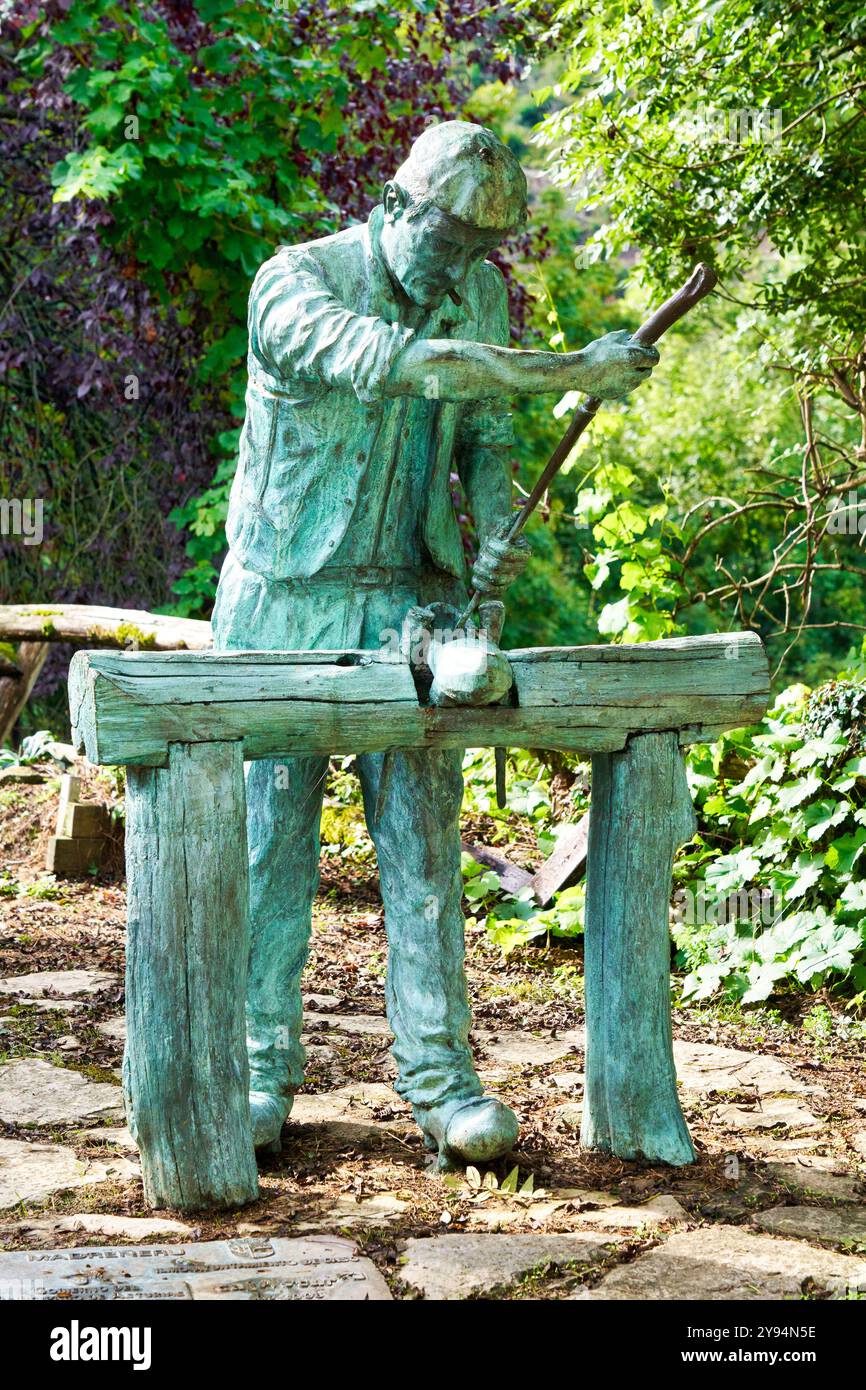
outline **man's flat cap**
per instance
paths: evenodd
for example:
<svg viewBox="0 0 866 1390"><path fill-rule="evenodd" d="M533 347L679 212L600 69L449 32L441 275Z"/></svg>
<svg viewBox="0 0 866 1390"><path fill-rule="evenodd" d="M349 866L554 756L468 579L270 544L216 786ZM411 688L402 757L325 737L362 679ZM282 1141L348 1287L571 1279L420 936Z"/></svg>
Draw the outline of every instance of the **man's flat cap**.
<svg viewBox="0 0 866 1390"><path fill-rule="evenodd" d="M464 223L477 228L506 232L520 227L526 221L527 181L518 161L510 149L490 129L468 122L454 120L431 126L415 141L407 158L394 176L394 181L410 198L413 204L430 203Z"/></svg>

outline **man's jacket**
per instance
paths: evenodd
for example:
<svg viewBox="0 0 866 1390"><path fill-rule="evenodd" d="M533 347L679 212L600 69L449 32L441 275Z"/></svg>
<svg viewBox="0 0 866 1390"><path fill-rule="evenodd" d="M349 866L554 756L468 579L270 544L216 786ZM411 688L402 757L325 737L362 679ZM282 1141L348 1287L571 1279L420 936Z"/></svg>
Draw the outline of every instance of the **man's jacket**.
<svg viewBox="0 0 866 1390"><path fill-rule="evenodd" d="M408 465L396 442L411 440L421 546L435 567L458 577L464 574L463 550L450 490L450 472L458 471L470 499L488 487L501 492L507 451L514 439L506 402L450 403L437 401L432 377L429 398L385 397L384 387L395 358L413 338L461 338L505 346L508 340L506 292L500 270L488 261L475 266L460 289L461 306L448 299L413 330L400 321L406 311L382 261L378 243L381 209L375 210L368 223L310 243L281 249L258 270L249 300L249 377L238 470L232 490L226 530L231 550L243 566L269 579L305 578L339 562L349 546L352 520L372 462L379 477L383 451L394 456L393 470ZM388 554L386 535L373 563L399 563Z"/></svg>

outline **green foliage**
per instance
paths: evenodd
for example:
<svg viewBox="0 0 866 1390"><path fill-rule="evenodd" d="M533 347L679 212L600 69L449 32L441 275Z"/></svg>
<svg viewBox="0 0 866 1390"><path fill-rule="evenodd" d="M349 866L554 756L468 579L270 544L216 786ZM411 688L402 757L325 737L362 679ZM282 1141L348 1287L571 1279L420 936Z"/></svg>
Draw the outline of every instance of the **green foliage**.
<svg viewBox="0 0 866 1390"><path fill-rule="evenodd" d="M37 879L25 885L18 886L18 895L46 901L64 901L68 896L68 888L63 884L58 882L53 874L43 874Z"/></svg>
<svg viewBox="0 0 866 1390"><path fill-rule="evenodd" d="M695 745L687 751L687 772L698 815L698 832L675 861L672 931L683 999L695 1003L717 997L751 1005L788 991L833 990L856 1012L866 1001L866 755L861 751L866 684L835 681L811 693L802 685L788 688L757 727L729 732L712 745ZM559 892L550 908L540 911L527 891L504 893L495 874L463 854L464 891L474 916L506 958L515 950L546 938L578 937L583 933L584 882ZM493 820L492 843L506 845L520 834L516 815L527 816L546 855L555 845L556 822L551 804L550 770L530 753L518 754L506 810L495 807L492 754L485 749L466 753L467 811ZM587 796L579 792L574 804L575 815L586 809Z"/></svg>
<svg viewBox="0 0 866 1390"><path fill-rule="evenodd" d="M350 863L361 863L370 862L374 855L373 847L368 835L361 805L342 805L334 798L329 798L328 804L323 807L320 831L321 850L325 856L340 858Z"/></svg>
<svg viewBox="0 0 866 1390"><path fill-rule="evenodd" d="M0 747L0 767L16 765L24 766L46 761L50 758L49 745L59 742L49 730L42 729L24 738L21 743L17 755L12 748L4 746Z"/></svg>
<svg viewBox="0 0 866 1390"><path fill-rule="evenodd" d="M697 257L713 258L725 278L750 272L756 248L768 234L780 258L759 293L767 308L801 313L813 354L827 361L837 343L862 329L863 282L866 258L858 194L866 171L866 131L860 94L866 85L861 63L866 17L856 0L818 0L806 7L787 0L765 0L758 8L748 0L671 0L662 7L649 0L608 0L589 9L562 5L552 35L568 53L563 85L573 98L545 120L545 137L556 148L555 164L587 209L617 209L593 238L600 249L617 253L637 247L653 249L640 264L640 274L659 291L677 280Z"/></svg>
<svg viewBox="0 0 866 1390"><path fill-rule="evenodd" d="M226 424L244 413L247 295L254 272L278 245L331 232L364 193L359 186L359 169L375 177L384 129L398 146L424 107L448 107L462 59L447 14L429 0L394 6L374 0L346 0L323 16L296 0L264 4L252 0L196 0L185 24L168 7L123 5L114 0L74 0L50 26L35 23L17 60L27 83L37 84L61 62L69 68L64 90L80 109L80 138L53 170L54 200L58 205L103 203L110 214L101 220L101 233L131 277L195 332L199 353L194 370L198 391L218 400ZM200 612L212 600L238 435L224 425L211 441L217 469L211 487L172 510L171 521L189 532L189 570L176 586L178 612ZM469 40L477 39L485 13L459 15ZM365 107L363 93L379 84L384 94ZM418 63L418 81L406 80L412 60Z"/></svg>
<svg viewBox="0 0 866 1390"><path fill-rule="evenodd" d="M473 912L470 922L483 921L489 937L506 958L514 949L545 937L574 938L583 932L584 883L557 892L549 909L538 908L529 888L512 895L502 890L496 874L480 865L471 855L463 853L464 894ZM558 835L564 827L556 823L551 803L549 769L528 751L509 750L508 805L501 809L496 805L493 755L490 749L468 750L464 762L465 795L463 812L488 817L494 821L493 844L515 835L515 817L525 818L531 825L538 845L546 857L555 848ZM585 809L585 801L577 801L574 812Z"/></svg>
<svg viewBox="0 0 866 1390"><path fill-rule="evenodd" d="M507 807L497 807L495 796L494 756L491 748L467 749L463 766L465 788L464 809L467 813L491 818L504 837L514 830L514 817L523 817L530 823L542 848L548 850L553 847L553 824L548 773L536 757L526 750L508 750Z"/></svg>
<svg viewBox="0 0 866 1390"><path fill-rule="evenodd" d="M583 234L559 189L545 188L533 210L533 219L539 224L547 249L544 261L521 268L531 302L521 346L567 351L578 349L599 335L633 324L621 295L625 269L613 261L585 264L579 240ZM592 641L595 633L594 598L581 577L585 558L574 522L574 470L579 459L576 452L551 487L547 507L533 517L527 532L533 552L526 575L509 592L506 640L509 645L566 645ZM515 426L520 449L517 483L527 492L562 435L573 399L570 394L557 404L545 396L521 396L514 401Z"/></svg>
<svg viewBox="0 0 866 1390"><path fill-rule="evenodd" d="M517 948L549 935L555 938L574 938L583 934L585 886L581 882L556 894L552 905L545 909L538 908L524 889L515 898L503 893L503 901L493 904L485 920L488 936L499 947L505 959Z"/></svg>
<svg viewBox="0 0 866 1390"><path fill-rule="evenodd" d="M674 928L679 964L689 969L682 988L685 999L702 1000L719 990L745 1003L761 1001L783 988L836 989L853 996L855 1007L866 998L866 758L858 751L861 729L827 718L816 731L816 710L827 706L821 691L812 698L804 687L790 687L756 729L731 732L712 745L692 748L687 762L699 816L699 833L676 862L678 921Z"/></svg>
<svg viewBox="0 0 866 1390"><path fill-rule="evenodd" d="M675 605L684 593L678 578L679 566L668 548L669 539L681 540L680 530L671 518L669 501L661 500L645 507L636 488L637 476L624 464L598 465L593 470L592 488L578 488L576 514L578 521L590 525L594 542L601 548L583 568L593 590L605 588L614 565L619 566L619 587L625 596L605 604L597 617L598 633L628 643L659 639L684 630L675 620ZM612 432L617 432L622 416L611 416Z"/></svg>
<svg viewBox="0 0 866 1390"><path fill-rule="evenodd" d="M861 330L866 306L866 250L858 192L866 169L866 119L862 57L866 18L854 0L820 0L805 8L788 0L715 0L710 6L690 0L609 0L590 8L568 2L557 8L549 30L550 46L563 56L566 72L534 95L549 108L539 136L549 149L548 168L594 226L584 251L590 256L629 257L649 301L665 297L699 258L720 272L724 339L695 342L693 325L680 325L661 348L665 400L655 384L645 396L672 430L673 468L661 499L684 532L672 578L687 591L675 601L679 611L694 605L686 625L717 624L723 608L737 624L755 626L769 639L773 656L789 670L791 638L809 643L797 658L822 680L839 661L841 631L865 626L857 507L848 528L832 524L834 509L861 483L866 392ZM681 398L668 368L680 340L699 353L690 382L710 404L698 409L697 470L678 468L678 437L692 426L695 401ZM668 474L669 455L662 430L650 430L657 468ZM629 631L630 589L612 616L620 634ZM699 427L714 413L722 446L717 455ZM719 320L719 297L696 314L702 325ZM616 457L647 482L626 451ZM523 9L544 19L544 9L528 0ZM636 403L635 417L646 423L648 410Z"/></svg>
<svg viewBox="0 0 866 1390"><path fill-rule="evenodd" d="M156 11L131 8L124 13L112 0L79 0L64 19L53 26L51 40L74 51L78 59L66 87L81 107L93 144L68 156L55 170L56 201L99 198L110 200L113 217L111 239L129 249L148 285L169 296L179 274L195 286L214 323L204 373L219 373L241 363L245 350L243 322L247 282L274 243L329 209L314 182L280 154L290 144L311 150L332 147L343 128L342 109L350 93L339 63L346 54L367 76L376 67L382 44L392 41L401 17L378 6L347 5L344 24L334 25L328 50L299 46L289 7L271 7L214 0L197 5L199 17L209 24L215 40L203 49L181 48L165 18ZM37 77L50 49L43 41L28 54L28 72Z"/></svg>

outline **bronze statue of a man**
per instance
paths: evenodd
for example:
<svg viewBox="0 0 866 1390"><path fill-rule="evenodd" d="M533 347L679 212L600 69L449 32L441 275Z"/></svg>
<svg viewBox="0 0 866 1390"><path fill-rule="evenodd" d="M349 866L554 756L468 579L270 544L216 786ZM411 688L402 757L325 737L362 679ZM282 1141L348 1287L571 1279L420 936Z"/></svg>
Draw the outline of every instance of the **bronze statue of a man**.
<svg viewBox="0 0 866 1390"><path fill-rule="evenodd" d="M465 604L467 579L448 478L458 472L482 542L471 580L494 597L521 571L527 551L502 537L511 508L507 455L513 439L507 398L518 392L561 394L571 389L616 398L645 380L659 356L618 332L573 353L510 350L504 279L486 255L526 219L526 180L514 155L493 133L474 124L452 120L430 128L417 140L366 224L276 253L257 273L249 303L249 380L239 462L226 526L230 551L222 570L213 621L217 650L378 648L416 606ZM463 786L459 751L396 750L380 793L381 754L357 758L367 822L377 853L388 940L387 1015L395 1038L396 1082L442 1165L490 1160L510 1150L518 1133L512 1110L482 1093L468 1044L470 1017L465 986L459 822ZM319 823L328 759L314 756L251 763L247 778L252 934L248 992L248 1041L255 1145L275 1144L304 1074L300 978L306 960L319 857Z"/></svg>

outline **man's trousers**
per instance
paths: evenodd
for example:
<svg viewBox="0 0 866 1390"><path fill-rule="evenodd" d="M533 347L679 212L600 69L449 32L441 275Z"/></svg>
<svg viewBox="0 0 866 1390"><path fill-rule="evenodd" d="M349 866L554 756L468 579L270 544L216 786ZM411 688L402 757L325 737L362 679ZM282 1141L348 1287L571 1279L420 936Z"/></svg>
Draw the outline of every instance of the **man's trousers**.
<svg viewBox="0 0 866 1390"><path fill-rule="evenodd" d="M470 1020L465 981L459 822L463 785L459 750L406 749L394 751L378 820L376 814L382 754L362 754L357 758L367 824L377 855L389 951L385 1001L398 1071L397 1091L413 1105L426 1107L482 1094L467 1042ZM250 872L251 943L247 1009L251 1088L288 1100L304 1079L300 977L307 957L313 900L318 886L319 828L328 764L325 756L298 756L249 763L246 778ZM410 606L440 600L460 606L464 593L458 582L431 573L387 570L360 573L324 570L310 580L275 582L244 570L230 554L221 576L213 622L216 650L332 650L391 647Z"/></svg>

